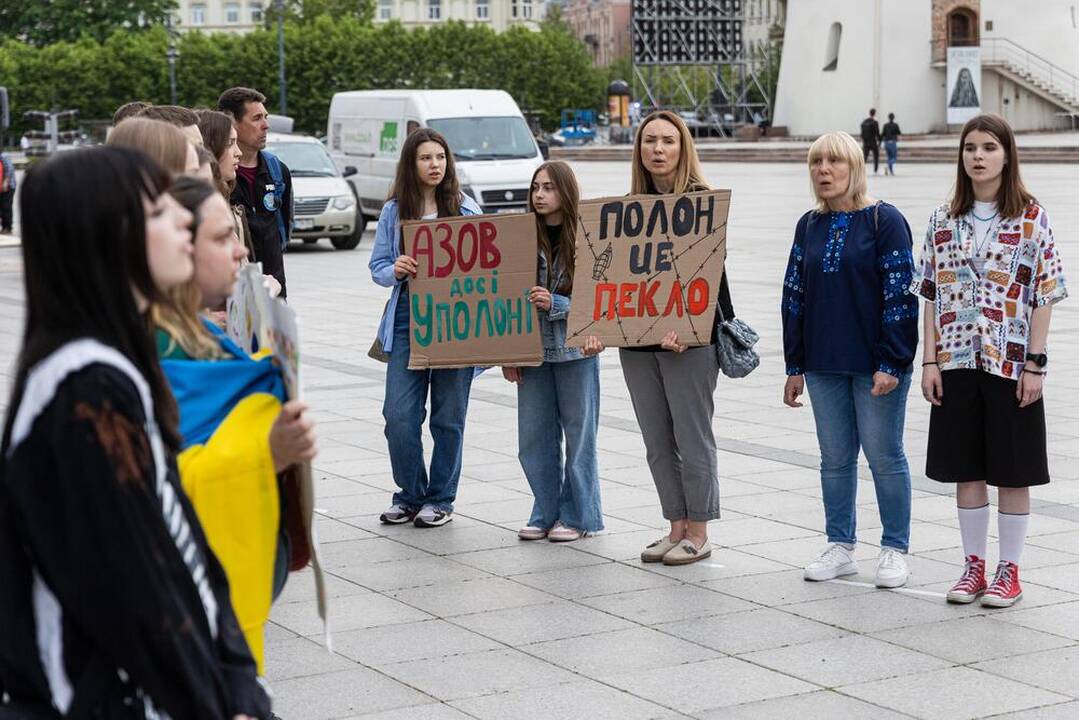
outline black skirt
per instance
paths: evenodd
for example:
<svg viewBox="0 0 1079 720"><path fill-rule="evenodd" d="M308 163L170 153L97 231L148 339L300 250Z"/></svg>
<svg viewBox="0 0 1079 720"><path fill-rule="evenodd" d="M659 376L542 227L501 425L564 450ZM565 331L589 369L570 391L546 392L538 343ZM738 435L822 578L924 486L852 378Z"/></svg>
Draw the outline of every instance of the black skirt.
<svg viewBox="0 0 1079 720"><path fill-rule="evenodd" d="M1016 396L1017 382L979 370L957 369L942 372L943 393L942 404L931 408L926 475L945 484L982 480L995 487L1016 488L1047 484L1049 480L1043 399L1021 409Z"/></svg>

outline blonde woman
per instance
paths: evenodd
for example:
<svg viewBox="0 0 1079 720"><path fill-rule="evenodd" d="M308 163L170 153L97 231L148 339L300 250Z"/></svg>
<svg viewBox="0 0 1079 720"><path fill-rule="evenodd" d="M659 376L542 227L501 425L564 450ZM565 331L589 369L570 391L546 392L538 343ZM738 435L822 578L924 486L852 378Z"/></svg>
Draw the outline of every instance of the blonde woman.
<svg viewBox="0 0 1079 720"><path fill-rule="evenodd" d="M861 149L848 133L825 134L811 145L808 157L811 186L818 205L798 221L783 288L782 315L787 379L782 400L790 407L802 407L798 399L808 383L821 455L821 479L828 545L805 569L805 580L822 581L859 572L853 556L856 539L857 462L860 448L865 454L872 472L883 529L875 580L878 587L899 587L906 583L908 572L905 557L909 543L911 496L910 473L903 447L903 430L907 395L917 343L918 300L908 292L913 265L911 232L905 218L894 206L871 199L867 193L866 167Z"/></svg>
<svg viewBox="0 0 1079 720"><path fill-rule="evenodd" d="M111 131L106 142L107 146L128 147L141 151L155 161L173 177L188 174L197 175L200 163L196 149L179 128L163 121L140 117L125 119Z"/></svg>
<svg viewBox="0 0 1079 720"><path fill-rule="evenodd" d="M712 428L715 389L719 370L714 344L715 330L710 345L690 348L679 340L675 332L669 332L658 346L620 348L620 361L646 449L647 459L659 497L664 518L670 522L670 532L646 547L641 554L642 562L662 562L667 565L685 565L711 556L706 524L720 516L716 443ZM644 119L637 132L632 155L632 194L669 194L707 190L693 140L683 121L674 113L658 110ZM587 354L600 348L593 338L585 348ZM721 302L730 296L722 286L727 281L724 275L720 292ZM723 308L729 318L734 313Z"/></svg>

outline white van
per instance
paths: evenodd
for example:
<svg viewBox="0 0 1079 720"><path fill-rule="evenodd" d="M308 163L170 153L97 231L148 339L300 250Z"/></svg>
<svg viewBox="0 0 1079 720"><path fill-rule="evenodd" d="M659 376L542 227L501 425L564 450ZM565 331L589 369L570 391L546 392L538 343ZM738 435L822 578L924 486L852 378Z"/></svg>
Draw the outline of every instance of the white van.
<svg viewBox="0 0 1079 720"><path fill-rule="evenodd" d="M457 176L463 191L473 197L487 213L525 211L531 177L544 158L520 110L510 95L502 90L455 89L451 90L380 90L340 92L333 96L329 112L327 145L334 162L354 186L363 214L370 220L377 219L393 181L401 147L409 132L419 127L430 127L445 136L455 159Z"/></svg>

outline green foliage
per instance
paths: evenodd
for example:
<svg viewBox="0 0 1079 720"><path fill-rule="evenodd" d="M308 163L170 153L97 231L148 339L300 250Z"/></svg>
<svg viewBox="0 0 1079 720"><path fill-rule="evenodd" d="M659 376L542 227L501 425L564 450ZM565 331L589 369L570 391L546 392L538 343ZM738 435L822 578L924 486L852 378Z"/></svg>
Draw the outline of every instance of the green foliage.
<svg viewBox="0 0 1079 720"><path fill-rule="evenodd" d="M518 26L498 35L486 26L470 26L461 22L447 22L425 29L407 30L397 22L377 26L356 17L325 14L300 22L285 22L288 110L300 131L324 133L330 100L335 92L360 89L477 87L506 89L525 111L537 112L545 128L557 127L561 108L601 107L607 83L605 71L592 68L589 51L559 23L544 23L538 32ZM134 98L156 103L169 103L167 52L168 36L162 26L143 32L116 31L100 43L88 37L38 48L12 39L0 43L0 76L9 89L13 106L13 135L21 134L23 111L77 108L84 119L109 118L117 106ZM267 103L274 111L279 90L276 28L242 35L188 33L178 36L176 73L179 104L214 107L221 91L236 84L257 88L271 99Z"/></svg>
<svg viewBox="0 0 1079 720"><path fill-rule="evenodd" d="M177 4L174 0L60 0L0 0L0 39L20 39L37 46L43 46L62 41L75 41L86 34L101 42L117 29L139 29L163 23Z"/></svg>
<svg viewBox="0 0 1079 720"><path fill-rule="evenodd" d="M376 0L286 0L284 4L286 20L302 23L312 22L324 16L337 20L348 18L358 20L366 24L370 23L374 16ZM271 1L264 15L268 27L274 25L278 18L277 4Z"/></svg>

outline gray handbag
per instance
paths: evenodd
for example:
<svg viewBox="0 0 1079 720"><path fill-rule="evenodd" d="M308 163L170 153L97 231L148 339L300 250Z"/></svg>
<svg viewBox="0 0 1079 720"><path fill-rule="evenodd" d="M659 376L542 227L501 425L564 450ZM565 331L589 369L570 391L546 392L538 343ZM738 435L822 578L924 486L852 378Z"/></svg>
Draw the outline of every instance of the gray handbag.
<svg viewBox="0 0 1079 720"><path fill-rule="evenodd" d="M719 366L724 375L734 379L748 376L760 363L760 357L752 347L759 341L759 334L743 321L734 317L726 319L723 309L723 302L718 302L716 311L717 315L716 352Z"/></svg>

